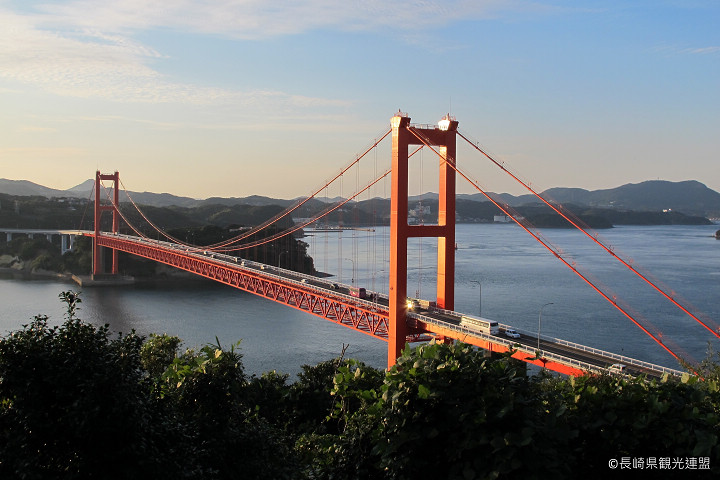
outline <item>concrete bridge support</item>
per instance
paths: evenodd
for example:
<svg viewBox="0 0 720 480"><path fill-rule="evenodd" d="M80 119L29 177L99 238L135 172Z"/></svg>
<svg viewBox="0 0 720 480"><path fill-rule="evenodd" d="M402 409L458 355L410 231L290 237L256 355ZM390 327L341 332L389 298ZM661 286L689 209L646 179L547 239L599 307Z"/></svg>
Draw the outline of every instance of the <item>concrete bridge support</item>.
<svg viewBox="0 0 720 480"><path fill-rule="evenodd" d="M75 239L75 235L61 234L61 254L65 254L68 251L72 251L74 244Z"/></svg>
<svg viewBox="0 0 720 480"><path fill-rule="evenodd" d="M6 238L6 242L11 243L15 235L25 235L30 239L35 238L35 235L44 235L48 242L52 243L56 236L59 236L61 253L62 254L72 250L74 246L75 238L77 234L73 233L69 230L51 230L19 229L4 230L0 228L0 234L4 231Z"/></svg>

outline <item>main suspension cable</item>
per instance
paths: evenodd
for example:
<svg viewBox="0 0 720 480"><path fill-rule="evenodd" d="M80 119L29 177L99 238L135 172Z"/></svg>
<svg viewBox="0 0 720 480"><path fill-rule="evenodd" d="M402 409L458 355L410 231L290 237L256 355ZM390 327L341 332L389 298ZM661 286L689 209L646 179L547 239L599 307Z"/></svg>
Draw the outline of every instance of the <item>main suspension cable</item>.
<svg viewBox="0 0 720 480"><path fill-rule="evenodd" d="M309 196L296 202L295 204L262 223L239 235L230 239L210 245L204 246L196 246L180 240L172 236L154 224L142 211L139 207L132 199L126 187L122 185L126 195L135 208L150 226L158 232L174 242L184 246L199 250L205 250L220 251L224 247L228 247L245 239L251 236L286 217L322 192L328 186L343 176L349 169L353 167L391 133L392 129L388 129L376 140L360 155L359 155L331 179L326 181L324 185L316 190Z"/></svg>
<svg viewBox="0 0 720 480"><path fill-rule="evenodd" d="M518 215L513 213L508 205L503 206L494 199L483 189L479 186L477 182L473 181L460 169L455 164L454 159L449 159L442 155L433 148L428 140L414 128L410 127L407 129L426 146L436 153L441 160L446 163L491 202L543 246L591 287L646 334L671 355L679 361L683 360L657 336L651 332L630 314L626 309L621 306L586 276L581 273L576 267L569 262L555 249L541 239L539 235L534 232L531 225L528 220L520 221Z"/></svg>
<svg viewBox="0 0 720 480"><path fill-rule="evenodd" d="M352 200L370 188L392 172L390 168L380 176L368 184L366 186L343 201L329 207L320 215L306 220L284 231L272 235L259 240L239 245L234 245L229 251L246 249L265 244L277 239L291 234L309 225L326 216L345 205Z"/></svg>
<svg viewBox="0 0 720 480"><path fill-rule="evenodd" d="M299 224L264 239L239 245L235 245L231 248L226 246L224 249L217 249L214 251L229 251L245 249L264 244L274 240L291 234L327 216L331 213L337 210L375 185L390 174L393 169L388 169L364 187L342 201L328 207L320 213L310 218ZM422 150L422 145L408 155L408 159Z"/></svg>
<svg viewBox="0 0 720 480"><path fill-rule="evenodd" d="M138 236L142 238L151 241L155 241L144 234L136 227L132 224L121 210L119 205L114 203L114 199L111 197L109 189L101 182L101 185L105 191L107 198L110 203L114 207L118 214L133 232L135 232Z"/></svg>
<svg viewBox="0 0 720 480"><path fill-rule="evenodd" d="M498 167L519 183L530 192L563 218L574 227L584 234L623 265L644 281L664 297L704 327L716 337L720 339L720 326L714 329L702 321L685 307L678 302L655 283L649 279L602 242L597 237L590 234L586 228L581 227L578 223L579 219L573 220L570 214L564 212L564 208L559 208L551 202L547 200L530 186L511 172L503 165L488 154L475 143L466 138L462 133L457 132L459 136Z"/></svg>

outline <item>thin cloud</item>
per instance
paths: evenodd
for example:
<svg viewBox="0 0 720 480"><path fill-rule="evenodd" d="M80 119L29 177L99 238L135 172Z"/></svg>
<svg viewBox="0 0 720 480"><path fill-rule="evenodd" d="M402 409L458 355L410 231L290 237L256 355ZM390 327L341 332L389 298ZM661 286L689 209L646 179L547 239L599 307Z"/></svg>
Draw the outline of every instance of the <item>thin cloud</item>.
<svg viewBox="0 0 720 480"><path fill-rule="evenodd" d="M372 30L390 28L410 30L442 26L457 20L474 20L496 16L498 12L510 10L535 10L541 8L535 3L504 0L389 1L383 0L368 0L361 2L340 2L336 0L216 0L212 1L178 0L171 2L148 2L144 0L115 0L111 1L80 0L63 4L46 4L38 6L38 10L46 14L44 18L50 25L73 25L77 27L98 28L104 31L119 32L150 29L159 27L249 39L265 38L271 36L296 34L325 27L337 30Z"/></svg>
<svg viewBox="0 0 720 480"><path fill-rule="evenodd" d="M159 28L239 39L255 39L281 35L292 35L315 29L358 30L396 29L400 37L428 28L443 26L453 21L486 18L498 11L539 7L524 2L503 0L401 1L368 0L363 2L338 2L334 0L277 0L176 0L172 2L148 2L144 0L78 0L61 3L25 3L23 15L0 7L0 77L24 84L37 86L50 93L65 96L140 103L226 104L263 107L264 111L280 108L293 109L348 106L348 102L275 91L242 91L177 82L159 72L154 66L164 55L136 40L134 34Z"/></svg>
<svg viewBox="0 0 720 480"><path fill-rule="evenodd" d="M686 52L692 54L699 54L703 55L708 54L715 54L720 52L720 46L711 46L707 47L695 48L690 49L686 49Z"/></svg>
<svg viewBox="0 0 720 480"><path fill-rule="evenodd" d="M85 149L69 147L10 147L8 148L0 148L0 155L6 158L23 159L31 159L36 160L39 158L63 158L74 159L87 153Z"/></svg>
<svg viewBox="0 0 720 480"><path fill-rule="evenodd" d="M133 124L157 131L236 131L240 132L273 130L274 131L318 131L322 132L335 131L351 131L359 126L355 124L351 125L341 115L305 113L293 115L265 115L259 118L250 113L232 121L223 120L219 121L194 121L183 119L173 121L169 120L156 120L139 117L112 115L94 115L90 116L82 115L63 117L63 121L78 124L96 124L100 123L120 125L122 127ZM26 127L21 131L56 131L56 129L37 127ZM52 117L45 121L55 121L56 119Z"/></svg>
<svg viewBox="0 0 720 480"><path fill-rule="evenodd" d="M85 25L86 17L78 14L78 25L61 22L61 17L50 18L42 15L19 15L6 10L0 10L0 23L4 28L0 30L0 77L27 85L35 85L52 94L83 98L99 98L116 101L150 103L178 103L195 105L228 104L239 106L262 106L266 108L298 108L347 106L346 102L331 99L317 98L277 91L254 90L241 91L175 82L152 68L153 62L163 57L161 53L136 41L130 36L112 31L105 31L102 27ZM128 7L135 2L124 2L122 6ZM48 29L51 24L57 28Z"/></svg>
<svg viewBox="0 0 720 480"><path fill-rule="evenodd" d="M36 126L30 125L22 125L17 127L17 131L21 133L37 133L56 132L57 130L56 128Z"/></svg>
<svg viewBox="0 0 720 480"><path fill-rule="evenodd" d="M675 45L662 45L655 49L657 52L669 55L712 55L720 53L720 46L692 47L683 47Z"/></svg>

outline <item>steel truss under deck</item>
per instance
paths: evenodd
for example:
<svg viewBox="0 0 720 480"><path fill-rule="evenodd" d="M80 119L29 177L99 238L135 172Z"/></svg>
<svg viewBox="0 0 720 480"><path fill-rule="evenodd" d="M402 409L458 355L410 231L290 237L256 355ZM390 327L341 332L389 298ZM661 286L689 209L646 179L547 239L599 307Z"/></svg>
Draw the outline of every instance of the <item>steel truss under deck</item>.
<svg viewBox="0 0 720 480"><path fill-rule="evenodd" d="M104 235L98 235L96 239L98 246L107 247L166 264L263 297L312 314L386 341L388 340L388 311L383 305L371 306L370 302L355 304L342 295L335 296L301 283L295 284L273 275L194 254L166 248L161 244L139 243L130 239ZM408 335L407 342L419 341L421 332L413 332Z"/></svg>

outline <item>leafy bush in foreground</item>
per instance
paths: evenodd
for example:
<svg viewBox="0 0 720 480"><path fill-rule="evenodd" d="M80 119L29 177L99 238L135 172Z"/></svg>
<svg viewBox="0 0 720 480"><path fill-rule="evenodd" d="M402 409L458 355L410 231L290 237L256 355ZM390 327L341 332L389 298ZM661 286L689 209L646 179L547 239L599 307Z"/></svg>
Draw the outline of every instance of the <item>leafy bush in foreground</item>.
<svg viewBox="0 0 720 480"><path fill-rule="evenodd" d="M163 416L159 415L147 393L147 386L142 377L138 353L143 339L133 334L110 339L107 326L99 328L82 323L72 313L61 327L48 327L47 317L39 316L21 330L10 334L0 341L0 478L86 478L90 472L108 478L125 478L140 470L159 475L165 467L157 458L160 443L170 432Z"/></svg>
<svg viewBox="0 0 720 480"><path fill-rule="evenodd" d="M179 353L180 338L153 334L146 340L132 333L111 338L107 327L86 325L75 316L80 298L71 291L59 295L69 308L64 325L50 328L46 317L39 316L22 329L0 339L0 478L134 478L370 479L615 478L619 472L608 468L608 460L624 458L694 458L709 462L710 468L693 473L720 474L720 367L709 361L702 365L704 380L651 382L608 376L589 376L569 379L547 376L527 377L524 367L506 355L491 359L469 345L428 344L406 352L387 373L354 360L337 359L304 368L297 381L288 385L288 376L274 372L247 378L237 346L225 350L217 344Z"/></svg>

